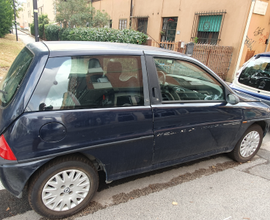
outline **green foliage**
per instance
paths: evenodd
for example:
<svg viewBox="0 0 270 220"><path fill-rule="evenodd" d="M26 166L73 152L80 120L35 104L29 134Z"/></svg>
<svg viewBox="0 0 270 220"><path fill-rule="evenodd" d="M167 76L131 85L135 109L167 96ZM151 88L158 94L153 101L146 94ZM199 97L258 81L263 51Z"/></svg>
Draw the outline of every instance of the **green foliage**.
<svg viewBox="0 0 270 220"><path fill-rule="evenodd" d="M47 14L43 14L39 16L38 17L38 28L39 36L41 39L45 39L45 32L44 27L46 24L50 24L49 23L48 15ZM32 35L35 35L34 23L34 19L32 24L30 24L30 31Z"/></svg>
<svg viewBox="0 0 270 220"><path fill-rule="evenodd" d="M68 28L63 30L60 36L60 40L71 41L91 41L112 42L126 43L137 44L142 44L146 42L148 36L140 32L132 30L126 29L122 30L118 30L109 28Z"/></svg>
<svg viewBox="0 0 270 220"><path fill-rule="evenodd" d="M34 24L32 22L30 25L30 29L31 35L35 35L35 33Z"/></svg>
<svg viewBox="0 0 270 220"><path fill-rule="evenodd" d="M41 39L45 39L44 32L44 24L38 24L38 28L39 36Z"/></svg>
<svg viewBox="0 0 270 220"><path fill-rule="evenodd" d="M58 13L56 15L56 21L62 23L64 28L77 26L75 27L87 27L85 26L94 27L103 27L108 24L110 19L109 15L105 12L95 11L95 8L91 6L90 1L88 0L55 0L55 4L56 10Z"/></svg>
<svg viewBox="0 0 270 220"><path fill-rule="evenodd" d="M13 13L13 8L11 2L8 0L0 0L0 36L1 38L5 36L9 31L12 27Z"/></svg>
<svg viewBox="0 0 270 220"><path fill-rule="evenodd" d="M198 43L198 37L194 37L193 40L194 43Z"/></svg>
<svg viewBox="0 0 270 220"><path fill-rule="evenodd" d="M49 24L49 19L47 14L42 14L38 16L38 24L44 24L42 25Z"/></svg>
<svg viewBox="0 0 270 220"><path fill-rule="evenodd" d="M56 25L45 25L44 30L45 28L45 32L46 40L51 41L58 41L59 39L59 34L60 30L61 30L63 29Z"/></svg>
<svg viewBox="0 0 270 220"><path fill-rule="evenodd" d="M109 24L110 19L110 15L109 17L108 13L103 10L102 13L99 9L97 12L96 10L94 17L93 16L92 26L95 27L103 27Z"/></svg>

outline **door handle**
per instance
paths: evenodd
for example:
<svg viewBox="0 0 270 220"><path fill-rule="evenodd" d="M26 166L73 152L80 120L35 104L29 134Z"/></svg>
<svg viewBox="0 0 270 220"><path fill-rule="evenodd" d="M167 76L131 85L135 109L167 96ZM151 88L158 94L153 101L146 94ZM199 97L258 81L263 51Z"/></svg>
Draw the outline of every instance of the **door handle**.
<svg viewBox="0 0 270 220"><path fill-rule="evenodd" d="M158 88L154 87L152 89L152 96L156 98L157 96L157 89Z"/></svg>

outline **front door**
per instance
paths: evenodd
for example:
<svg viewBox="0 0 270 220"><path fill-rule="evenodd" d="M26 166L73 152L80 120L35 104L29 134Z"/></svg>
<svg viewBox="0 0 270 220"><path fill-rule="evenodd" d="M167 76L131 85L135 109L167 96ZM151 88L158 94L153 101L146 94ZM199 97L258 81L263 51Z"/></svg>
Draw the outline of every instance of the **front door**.
<svg viewBox="0 0 270 220"><path fill-rule="evenodd" d="M224 86L209 73L195 63L177 59L159 58L158 57L153 60L158 81L158 89L152 91L160 91L161 101L153 104L152 106L154 114L154 126L155 144L154 163L169 161L202 154L208 155L223 151L227 148L229 143L233 141L241 124L241 108L233 107L225 101L225 91Z"/></svg>

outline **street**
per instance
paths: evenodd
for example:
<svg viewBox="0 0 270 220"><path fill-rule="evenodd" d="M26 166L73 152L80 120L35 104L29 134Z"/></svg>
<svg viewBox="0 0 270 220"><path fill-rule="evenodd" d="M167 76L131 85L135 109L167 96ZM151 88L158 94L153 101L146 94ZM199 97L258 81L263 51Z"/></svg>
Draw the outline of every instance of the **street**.
<svg viewBox="0 0 270 220"><path fill-rule="evenodd" d="M270 131L264 139L262 146L257 155L250 161L246 163L238 163L232 160L225 155L219 155L143 174L113 182L110 184L105 184L105 177L100 173L100 185L98 191L92 201L85 210L67 219L71 220L75 219L79 220L94 219L143 219L208 219L232 220L241 219L269 219L270 202L269 198L270 192L270 174L269 170L270 166ZM27 193L24 193L22 200L14 197L0 185L0 219L16 220L37 219L45 219L32 210L28 203ZM35 42L33 38L20 31L18 31L19 37L25 44L31 42Z"/></svg>

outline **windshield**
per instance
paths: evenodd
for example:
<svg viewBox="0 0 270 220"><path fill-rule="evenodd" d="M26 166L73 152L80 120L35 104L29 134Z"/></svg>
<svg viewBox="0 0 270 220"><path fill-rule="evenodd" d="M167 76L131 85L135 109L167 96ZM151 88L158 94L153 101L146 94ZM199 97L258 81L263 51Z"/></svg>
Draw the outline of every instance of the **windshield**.
<svg viewBox="0 0 270 220"><path fill-rule="evenodd" d="M0 98L1 106L3 107L7 106L12 99L20 85L22 81L33 58L33 54L25 47L19 54L16 58L6 75L3 78L3 79L0 84Z"/></svg>
<svg viewBox="0 0 270 220"><path fill-rule="evenodd" d="M256 88L263 90L270 91L270 61L269 57L261 57L256 59L254 58L250 59L248 63L244 66L238 79L240 83Z"/></svg>

